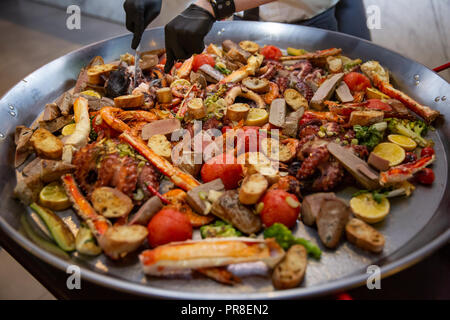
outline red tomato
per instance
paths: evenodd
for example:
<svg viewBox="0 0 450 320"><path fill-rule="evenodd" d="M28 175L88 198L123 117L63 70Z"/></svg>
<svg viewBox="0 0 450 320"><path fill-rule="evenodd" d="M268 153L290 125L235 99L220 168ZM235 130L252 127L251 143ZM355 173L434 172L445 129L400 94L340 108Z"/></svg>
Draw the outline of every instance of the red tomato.
<svg viewBox="0 0 450 320"><path fill-rule="evenodd" d="M367 105L366 108L376 110L385 111L387 112L392 111L392 107L388 104L378 99L370 99L367 101Z"/></svg>
<svg viewBox="0 0 450 320"><path fill-rule="evenodd" d="M268 45L270 46L265 46L261 51L261 53L266 59L279 60L282 55L282 53L280 49L274 46Z"/></svg>
<svg viewBox="0 0 450 320"><path fill-rule="evenodd" d="M214 58L207 54L199 54L194 57L193 66L192 64L193 71L197 72L200 67L205 64L208 64L213 67L215 66L215 62Z"/></svg>
<svg viewBox="0 0 450 320"><path fill-rule="evenodd" d="M160 59L160 64L161 64L165 65L167 61L167 59L165 55Z"/></svg>
<svg viewBox="0 0 450 320"><path fill-rule="evenodd" d="M344 77L344 82L347 84L351 91L355 92L359 92L364 91L368 88L372 87L370 80L365 76L362 74L355 72L351 72Z"/></svg>
<svg viewBox="0 0 450 320"><path fill-rule="evenodd" d="M177 241L184 241L192 238L192 233L193 231L192 226L185 214L173 209L167 208L160 211L152 218L147 227L148 229L148 241L151 246L154 247Z"/></svg>
<svg viewBox="0 0 450 320"><path fill-rule="evenodd" d="M431 169L427 168L422 170L418 173L417 173L416 177L419 182L425 185L430 185L434 183L435 177L434 171Z"/></svg>
<svg viewBox="0 0 450 320"><path fill-rule="evenodd" d="M294 227L299 216L301 208L300 203L296 196L289 193L283 190L269 190L264 196L262 200L264 206L261 212L261 218L263 223L265 227L269 227L276 223L281 223L290 228ZM288 198L292 198L288 200Z"/></svg>
<svg viewBox="0 0 450 320"><path fill-rule="evenodd" d="M423 149L422 148L421 155L422 158L427 156L431 156L435 155L435 153L434 149L430 147L427 147Z"/></svg>
<svg viewBox="0 0 450 320"><path fill-rule="evenodd" d="M201 173L202 180L206 183L220 178L224 185L226 190L236 189L238 186L243 174L242 166L236 162L238 161L233 155L223 154L213 158L209 160L202 166Z"/></svg>
<svg viewBox="0 0 450 320"><path fill-rule="evenodd" d="M182 66L182 62L178 62L174 64L174 66L177 70L178 69Z"/></svg>

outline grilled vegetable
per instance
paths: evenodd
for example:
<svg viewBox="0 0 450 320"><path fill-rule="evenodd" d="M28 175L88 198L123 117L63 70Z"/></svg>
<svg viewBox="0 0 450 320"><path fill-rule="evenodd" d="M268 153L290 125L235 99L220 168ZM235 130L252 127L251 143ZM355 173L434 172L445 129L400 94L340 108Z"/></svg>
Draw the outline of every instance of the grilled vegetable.
<svg viewBox="0 0 450 320"><path fill-rule="evenodd" d="M247 205L251 205L256 204L263 194L264 194L268 187L268 182L266 178L261 174L257 173L246 177L243 182L241 187L239 191L239 198L240 202Z"/></svg>
<svg viewBox="0 0 450 320"><path fill-rule="evenodd" d="M352 218L347 224L345 229L348 241L360 248L364 250L370 251L375 253L379 253L384 249L385 239L383 235L375 229L362 221L358 219Z"/></svg>
<svg viewBox="0 0 450 320"><path fill-rule="evenodd" d="M22 214L20 220L21 224L24 231L27 236L31 240L37 245L45 250L58 256L68 260L70 258L68 254L53 243L46 240L39 236L33 229L27 220L26 215Z"/></svg>
<svg viewBox="0 0 450 320"><path fill-rule="evenodd" d="M145 103L145 99L144 94L136 94L134 95L127 95L121 96L114 98L114 102L116 107L118 108L127 109L136 108L141 106Z"/></svg>
<svg viewBox="0 0 450 320"><path fill-rule="evenodd" d="M304 246L300 245L293 245L287 252L283 259L275 268L272 275L272 283L276 289L289 289L297 287L303 280L306 271L307 263L307 251Z"/></svg>
<svg viewBox="0 0 450 320"><path fill-rule="evenodd" d="M284 225L279 223L275 223L275 224L268 228L264 230L264 239L274 238L277 242L284 250L288 250L290 248L294 245L298 244L304 246L308 253L308 254L317 259L320 259L322 253L319 247L307 240L302 238L297 238L293 236L291 231Z"/></svg>
<svg viewBox="0 0 450 320"><path fill-rule="evenodd" d="M188 110L188 114L193 118L197 120L200 119L204 118L206 115L206 109L201 98L195 98L191 100L190 100L187 105Z"/></svg>
<svg viewBox="0 0 450 320"><path fill-rule="evenodd" d="M79 229L75 239L75 243L77 252L85 255L94 256L101 254L102 250L97 244L96 240L90 229L84 224L82 224Z"/></svg>
<svg viewBox="0 0 450 320"><path fill-rule="evenodd" d="M242 79L242 84L246 87L254 92L261 94L264 93L268 92L270 88L270 83L267 79L263 79L250 77L243 80Z"/></svg>
<svg viewBox="0 0 450 320"><path fill-rule="evenodd" d="M63 144L61 140L54 136L52 133L45 129L39 127L33 134L30 139L30 142L37 154L42 157L52 159L60 159L62 155L63 148Z"/></svg>
<svg viewBox="0 0 450 320"><path fill-rule="evenodd" d="M242 166L238 163L236 158L231 155L222 154L209 160L202 166L201 173L202 180L205 182L210 182L219 178L221 179L224 185L226 190L234 189L238 187L239 182L242 178Z"/></svg>
<svg viewBox="0 0 450 320"><path fill-rule="evenodd" d="M356 134L356 139L358 140L358 144L367 146L369 150L373 149L383 140L384 134L386 128L385 125L378 124L367 127L356 125L353 128Z"/></svg>
<svg viewBox="0 0 450 320"><path fill-rule="evenodd" d="M237 103L229 106L227 108L226 116L229 120L238 122L247 118L247 116L251 108L247 105L249 104L241 103Z"/></svg>
<svg viewBox="0 0 450 320"><path fill-rule="evenodd" d="M237 237L241 237L242 233L234 228L232 225L220 220L219 220L214 223L209 225L208 225L200 227L200 232L203 239L208 238L216 238Z"/></svg>
<svg viewBox="0 0 450 320"><path fill-rule="evenodd" d="M428 130L428 126L424 122L419 120L413 121L402 119L393 118L391 119L386 119L388 122L388 128L389 132L406 136L414 140L420 147L424 147L429 146L432 142L427 140L422 137L426 135Z"/></svg>
<svg viewBox="0 0 450 320"><path fill-rule="evenodd" d="M258 52L260 47L259 46L258 44L252 41L248 41L249 40L245 41L241 41L239 44L240 48L251 53L252 54L254 54Z"/></svg>
<svg viewBox="0 0 450 320"><path fill-rule="evenodd" d="M276 223L281 223L290 228L294 227L299 216L301 208L301 204L300 203L295 195L290 194L283 190L269 190L264 196L261 201L263 204L263 208L261 212L261 218L265 226L269 227Z"/></svg>
<svg viewBox="0 0 450 320"><path fill-rule="evenodd" d="M120 191L114 188L106 187L101 187L94 190L91 196L91 201L94 208L97 212L107 218L117 218L126 216L130 213L133 208L133 204L131 199L126 195Z"/></svg>
<svg viewBox="0 0 450 320"><path fill-rule="evenodd" d="M293 89L287 89L284 93L284 97L286 102L291 108L295 110L299 110L301 108L308 109L308 102L297 90Z"/></svg>
<svg viewBox="0 0 450 320"><path fill-rule="evenodd" d="M167 208L161 210L153 217L148 225L148 241L151 246L154 247L160 246L171 242L180 241L184 241L192 238L192 227L186 215L174 209Z"/></svg>
<svg viewBox="0 0 450 320"><path fill-rule="evenodd" d="M170 160L172 151L171 145L167 138L163 135L158 134L150 137L148 141L148 146L158 155L168 160Z"/></svg>
<svg viewBox="0 0 450 320"><path fill-rule="evenodd" d="M48 209L42 207L35 203L34 203L29 206L34 211L35 211L44 222L58 246L63 250L69 252L75 250L75 239L71 231L64 222L61 218L60 218L54 213Z"/></svg>

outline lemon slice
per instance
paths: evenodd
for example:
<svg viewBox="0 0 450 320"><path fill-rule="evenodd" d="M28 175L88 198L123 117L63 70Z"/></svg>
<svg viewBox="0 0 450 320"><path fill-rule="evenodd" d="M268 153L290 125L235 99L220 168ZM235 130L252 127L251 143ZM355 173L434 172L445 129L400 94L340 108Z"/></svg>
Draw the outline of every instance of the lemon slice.
<svg viewBox="0 0 450 320"><path fill-rule="evenodd" d="M76 126L76 124L74 123L70 124L69 124L65 126L64 126L61 132L63 136L67 136L71 135L75 132Z"/></svg>
<svg viewBox="0 0 450 320"><path fill-rule="evenodd" d="M390 204L388 198L382 198L381 203L376 202L373 198L372 193L365 193L351 199L350 206L353 212L357 217L366 222L372 224L377 223L385 219L385 217L389 214L390 208Z"/></svg>
<svg viewBox="0 0 450 320"><path fill-rule="evenodd" d="M44 187L41 191L39 195L39 201L41 205L50 209L57 211L61 211L66 209L70 207L71 203L65 192L65 191L61 184L57 182L53 182L48 185Z"/></svg>
<svg viewBox="0 0 450 320"><path fill-rule="evenodd" d="M261 126L265 125L268 121L269 120L269 116L268 112L264 109L256 108L251 108L247 116L245 123L245 125L250 126Z"/></svg>
<svg viewBox="0 0 450 320"><path fill-rule="evenodd" d="M412 151L417 148L417 143L412 139L408 137L401 135L397 135L391 134L393 135L389 135L388 138L389 141L398 145L407 151Z"/></svg>
<svg viewBox="0 0 450 320"><path fill-rule="evenodd" d="M80 93L81 94L86 95L98 98L99 99L101 99L102 98L100 94L96 91L92 90L87 90Z"/></svg>
<svg viewBox="0 0 450 320"><path fill-rule="evenodd" d="M180 79L173 81L170 86L170 88L173 88L177 86L186 86L190 87L191 85L192 84L188 81L184 79Z"/></svg>
<svg viewBox="0 0 450 320"><path fill-rule="evenodd" d="M380 157L389 161L390 162L390 166L396 166L402 163L405 159L406 154L404 149L398 145L393 143L382 143L378 145L377 145L373 151L373 153Z"/></svg>

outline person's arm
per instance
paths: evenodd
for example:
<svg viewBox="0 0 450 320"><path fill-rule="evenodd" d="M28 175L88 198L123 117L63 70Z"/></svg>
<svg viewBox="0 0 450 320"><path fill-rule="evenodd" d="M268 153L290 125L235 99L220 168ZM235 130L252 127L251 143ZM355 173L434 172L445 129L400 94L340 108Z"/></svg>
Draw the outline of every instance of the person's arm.
<svg viewBox="0 0 450 320"><path fill-rule="evenodd" d="M276 0L235 0L234 2L235 4L236 12L252 9L271 2L273 2ZM213 15L214 15L214 13L211 5L209 1L210 0L198 0L194 3L198 6L208 11Z"/></svg>
<svg viewBox="0 0 450 320"><path fill-rule="evenodd" d="M208 0L198 0L167 24L165 28L165 40L167 59L164 71L169 72L173 65L175 60L180 59L185 59L196 53L201 53L204 49L204 38L211 29L213 24L217 19L215 16L212 6ZM267 3L274 2L274 0L234 0L235 10L237 12L254 8Z"/></svg>

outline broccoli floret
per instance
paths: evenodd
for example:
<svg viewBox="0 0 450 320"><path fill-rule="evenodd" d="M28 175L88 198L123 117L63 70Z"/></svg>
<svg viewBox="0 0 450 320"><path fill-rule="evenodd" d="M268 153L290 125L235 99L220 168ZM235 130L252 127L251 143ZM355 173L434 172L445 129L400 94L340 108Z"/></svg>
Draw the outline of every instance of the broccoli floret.
<svg viewBox="0 0 450 320"><path fill-rule="evenodd" d="M277 242L284 250L288 250L292 245L299 244L304 246L308 253L316 259L320 259L321 255L321 251L319 247L307 240L302 238L298 238L294 237L289 229L284 225L279 223L275 223L270 227L264 230L264 239L270 238L274 238Z"/></svg>
<svg viewBox="0 0 450 320"><path fill-rule="evenodd" d="M388 120L388 128L391 133L400 134L409 137L415 141L420 147L427 147L431 143L422 137L426 134L428 130L428 126L424 122L419 120L413 121L402 119L393 118Z"/></svg>
<svg viewBox="0 0 450 320"><path fill-rule="evenodd" d="M386 127L385 123L378 123L368 127L364 127L359 125L355 125L353 129L355 131L356 137L360 145L366 146L370 150L374 149L384 138L384 134Z"/></svg>
<svg viewBox="0 0 450 320"><path fill-rule="evenodd" d="M219 220L214 223L209 225L203 226L200 228L200 232L203 239L208 238L234 237L238 237L242 236L242 233L234 228L232 225L227 223Z"/></svg>

